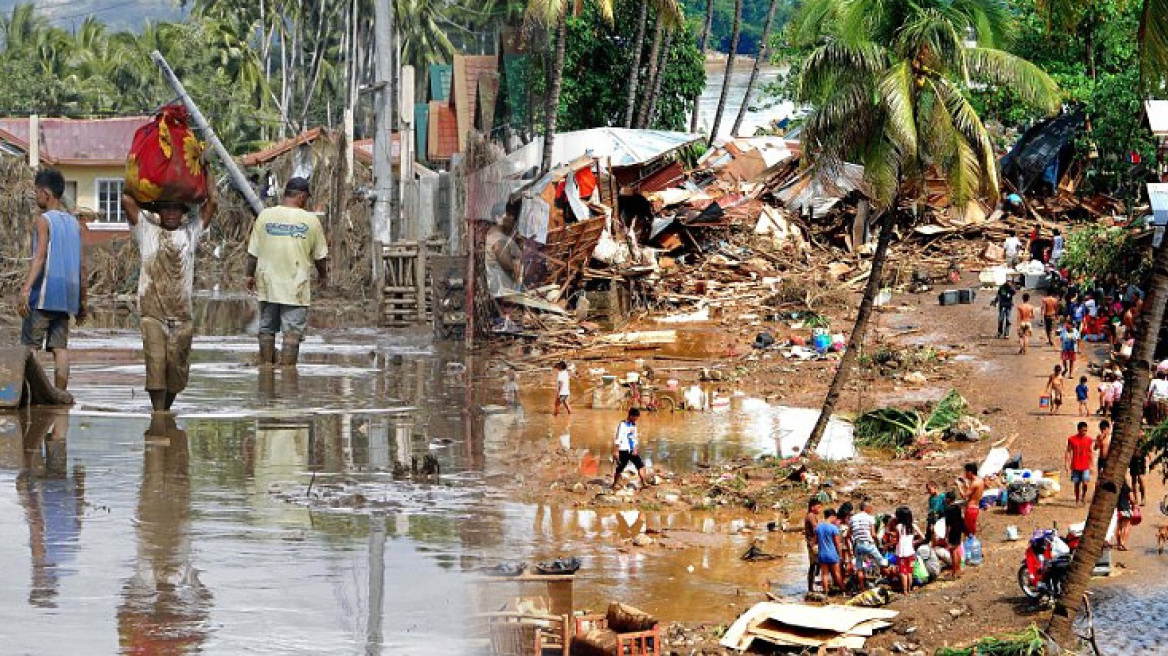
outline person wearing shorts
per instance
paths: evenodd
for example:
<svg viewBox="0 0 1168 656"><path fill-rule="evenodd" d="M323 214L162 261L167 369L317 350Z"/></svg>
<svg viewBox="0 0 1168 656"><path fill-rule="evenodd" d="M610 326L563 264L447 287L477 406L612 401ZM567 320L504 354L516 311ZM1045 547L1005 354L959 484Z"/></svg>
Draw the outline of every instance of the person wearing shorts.
<svg viewBox="0 0 1168 656"><path fill-rule="evenodd" d="M1089 428L1087 422L1080 421L1077 425L1077 432L1069 437L1065 454L1066 468L1074 485L1075 501L1078 506L1086 503L1094 458L1096 442L1088 433Z"/></svg>
<svg viewBox="0 0 1168 656"><path fill-rule="evenodd" d="M249 292L256 294L259 300L260 322L258 333L260 367L270 366L276 363L275 341L277 333L284 335L279 359L284 367L294 368L298 363L300 344L306 329L308 308L311 304L311 271L315 267L319 288L327 287L327 267L328 247L319 219L306 209L311 195L308 179L295 177L286 182L281 205L263 210L256 219L249 237L246 286Z"/></svg>
<svg viewBox="0 0 1168 656"><path fill-rule="evenodd" d="M193 292L195 260L198 242L213 217L217 205L213 186L209 186L209 196L200 208L199 217L187 219L187 206L176 203L153 203L150 210L142 208L134 197L127 192L122 195L122 205L140 252L139 297L140 324L146 368L146 387L154 412L169 411L179 393L186 389L189 379L190 354L193 337Z"/></svg>
<svg viewBox="0 0 1168 656"><path fill-rule="evenodd" d="M1076 359L1079 341L1081 340L1081 333L1075 326L1072 320L1068 319L1060 333L1061 353L1061 360L1063 364L1064 374L1068 379L1072 377Z"/></svg>
<svg viewBox="0 0 1168 656"><path fill-rule="evenodd" d="M557 373L555 387L555 403L553 411L553 416L557 416L562 406L567 414L571 416L570 397L570 376L567 363L564 361L559 361L555 366Z"/></svg>
<svg viewBox="0 0 1168 656"><path fill-rule="evenodd" d="M813 592L820 573L817 528L820 521L820 513L824 502L817 496L813 496L809 499L807 511L803 523L803 531L809 559L809 565L807 575L808 592Z"/></svg>
<svg viewBox="0 0 1168 656"><path fill-rule="evenodd" d="M1042 301L1043 319L1046 336L1050 346L1054 346L1054 333L1057 326L1057 321L1059 306L1059 301L1057 296L1049 295L1044 297Z"/></svg>
<svg viewBox="0 0 1168 656"><path fill-rule="evenodd" d="M20 292L18 311L22 318L21 343L35 350L52 351L54 362L54 385L64 391L68 385L70 366L68 340L70 318L75 316L79 324L85 320L87 300L86 284L87 276L84 263L82 229L76 218L65 210L61 200L65 190L65 180L60 172L50 169L38 171L34 179L36 205L43 211L35 217L32 232L32 255L29 268Z"/></svg>
<svg viewBox="0 0 1168 656"><path fill-rule="evenodd" d="M985 480L978 475L978 466L974 463L967 463L964 467L963 476L957 479L958 487L966 503L963 517L965 532L970 536L977 536L977 523L980 511L980 502L985 490Z"/></svg>
<svg viewBox="0 0 1168 656"><path fill-rule="evenodd" d="M1023 293L1022 302L1017 308L1018 330L1020 345L1019 354L1027 354L1030 339L1033 331L1032 325L1036 312L1035 307L1030 304L1030 295L1027 293Z"/></svg>
<svg viewBox="0 0 1168 656"><path fill-rule="evenodd" d="M640 413L637 408L631 408L628 412L627 418L618 425L614 442L613 456L616 464L613 479L613 488L616 489L619 484L621 475L627 466L631 464L635 467L642 484L647 486L648 482L645 475L645 466L639 454L639 444L637 428L637 423Z"/></svg>

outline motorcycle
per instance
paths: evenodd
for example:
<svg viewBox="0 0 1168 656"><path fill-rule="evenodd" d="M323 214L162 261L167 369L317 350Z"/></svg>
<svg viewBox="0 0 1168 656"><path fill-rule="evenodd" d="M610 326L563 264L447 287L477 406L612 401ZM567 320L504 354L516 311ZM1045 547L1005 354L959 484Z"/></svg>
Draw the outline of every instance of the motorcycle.
<svg viewBox="0 0 1168 656"><path fill-rule="evenodd" d="M1082 538L1082 529L1068 531L1066 537L1060 537L1056 528L1036 530L1030 540L1023 562L1019 568L1017 575L1019 587L1027 597L1037 600L1055 599L1061 595L1066 582L1072 555Z"/></svg>

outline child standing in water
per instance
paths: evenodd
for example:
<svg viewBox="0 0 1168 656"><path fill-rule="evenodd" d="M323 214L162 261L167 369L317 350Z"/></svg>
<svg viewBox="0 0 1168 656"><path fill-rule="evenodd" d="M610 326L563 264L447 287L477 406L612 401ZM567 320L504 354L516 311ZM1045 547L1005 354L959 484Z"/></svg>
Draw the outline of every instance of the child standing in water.
<svg viewBox="0 0 1168 656"><path fill-rule="evenodd" d="M1062 367L1056 364L1053 369L1053 373L1049 376L1045 391L1050 396L1049 409L1049 413L1052 415L1056 414L1062 403L1063 393Z"/></svg>
<svg viewBox="0 0 1168 656"><path fill-rule="evenodd" d="M555 386L555 405L553 411L553 416L558 416L561 405L567 414L571 416L571 410L569 402L570 394L570 378L568 370L568 366L565 361L561 361L556 364L557 374Z"/></svg>

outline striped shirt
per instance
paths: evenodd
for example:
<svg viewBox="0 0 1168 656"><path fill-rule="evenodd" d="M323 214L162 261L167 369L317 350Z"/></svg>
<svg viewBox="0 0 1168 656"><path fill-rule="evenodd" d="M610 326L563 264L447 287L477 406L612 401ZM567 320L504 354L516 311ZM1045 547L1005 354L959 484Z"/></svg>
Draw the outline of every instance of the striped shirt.
<svg viewBox="0 0 1168 656"><path fill-rule="evenodd" d="M861 511L852 516L849 523L851 536L853 543L868 542L875 542L873 535L873 531L875 524L875 519L869 514Z"/></svg>

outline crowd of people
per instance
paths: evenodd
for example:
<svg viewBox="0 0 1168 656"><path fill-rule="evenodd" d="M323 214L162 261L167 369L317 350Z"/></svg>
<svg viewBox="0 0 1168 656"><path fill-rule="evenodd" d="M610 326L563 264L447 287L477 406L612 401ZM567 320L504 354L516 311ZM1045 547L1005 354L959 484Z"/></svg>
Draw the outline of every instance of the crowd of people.
<svg viewBox="0 0 1168 656"><path fill-rule="evenodd" d="M1088 376L1079 374L1074 388L1077 413L1080 417L1099 416L1098 432L1092 437L1088 421L1078 421L1075 433L1068 438L1064 465L1073 487L1076 506L1088 504L1093 470L1096 477L1104 470L1110 453L1112 425L1124 390L1123 364L1131 358L1140 314L1146 310L1145 292L1134 282L1112 275L1097 281L1075 276L1062 266L1063 240L1057 232L1051 248L1041 248L1037 233L1032 234L1028 250L1014 233L1002 243L1008 266L1015 267L1027 249L1032 259L1044 263L1050 288L1040 303L1047 344L1058 348L1060 356L1047 380L1040 402L1052 416L1060 412L1064 398L1064 379L1075 380L1076 371L1091 368L1083 350L1083 342L1105 344L1109 347L1098 370L1099 381L1092 390ZM1124 551L1132 527L1140 522L1141 507L1146 501L1147 448L1143 433L1126 470L1119 494L1113 546ZM1019 353L1028 352L1036 310L1029 302L1030 294L1022 292L1022 302L1014 309L1014 299L1019 291L1009 279L997 289L993 303L998 306L998 338L1009 338L1012 321L1018 321ZM1156 426L1168 418L1168 359L1158 364L1149 390L1132 401L1143 404L1145 425Z"/></svg>
<svg viewBox="0 0 1168 656"><path fill-rule="evenodd" d="M950 491L941 493L938 483L928 482L923 514L915 514L910 506L900 506L891 512L877 513L871 499L842 503L836 508L827 507L832 501L830 494L824 489L809 499L803 529L809 560L807 583L809 592L815 592L817 584L825 595L860 593L883 580L906 593L937 579L948 569L954 578L960 577L963 565L981 564L980 543L977 537L980 503L985 490L985 481L979 476L977 464L968 463Z"/></svg>

